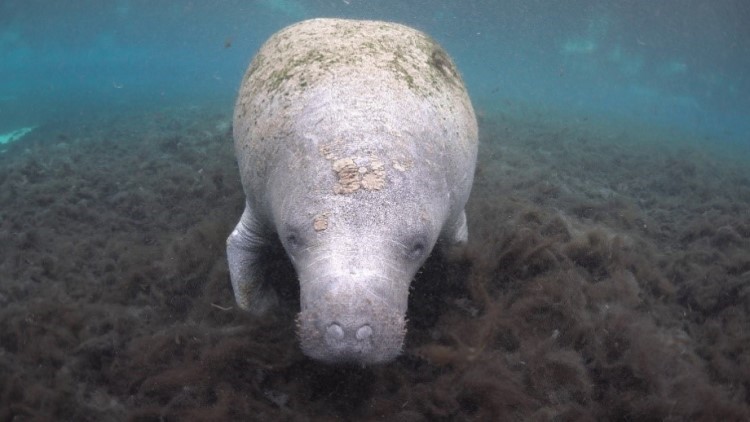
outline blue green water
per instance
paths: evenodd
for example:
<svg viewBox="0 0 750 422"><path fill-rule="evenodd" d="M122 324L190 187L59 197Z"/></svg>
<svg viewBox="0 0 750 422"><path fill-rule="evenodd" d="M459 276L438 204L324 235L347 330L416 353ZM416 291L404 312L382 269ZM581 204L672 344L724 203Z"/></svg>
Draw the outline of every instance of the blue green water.
<svg viewBox="0 0 750 422"><path fill-rule="evenodd" d="M750 0L193 0L0 0L0 420L108 421L113 420L605 420L750 421L750 147ZM261 318L236 308L227 265L226 239L242 214L245 200L231 140L231 113L243 73L258 48L273 33L294 21L323 16L399 21L429 33L449 51L466 81L479 118L479 158L468 208L469 244L454 257L431 257L410 286L407 332L402 355L380 367L330 367L304 357L296 331L299 288L292 264L270 247L263 281L279 293L280 306Z"/></svg>
<svg viewBox="0 0 750 422"><path fill-rule="evenodd" d="M640 123L662 125L704 137L706 142L748 145L750 118L750 3L740 0L597 1L485 0L454 1L352 0L235 0L195 1L93 0L86 1L2 0L0 10L0 134L24 127L97 113L218 101L231 106L243 71L261 43L282 26L310 17L333 16L398 21L426 31L444 45L456 60L477 107L516 105L627 119L636 125Z"/></svg>

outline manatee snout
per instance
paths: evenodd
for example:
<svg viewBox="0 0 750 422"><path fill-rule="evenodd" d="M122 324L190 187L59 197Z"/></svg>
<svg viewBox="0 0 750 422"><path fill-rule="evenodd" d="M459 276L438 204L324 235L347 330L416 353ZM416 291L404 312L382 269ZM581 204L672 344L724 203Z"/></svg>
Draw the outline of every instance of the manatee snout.
<svg viewBox="0 0 750 422"><path fill-rule="evenodd" d="M359 262L353 258L345 259L346 253L339 252L335 254L328 252L322 257L309 259L317 264L298 269L300 276L300 312L297 319L298 335L303 352L308 356L329 363L351 363L370 364L386 362L397 356L401 351L406 331L405 317L411 276L403 271L390 271L379 266L400 267L398 262L384 257L379 259L369 253L366 262Z"/></svg>
<svg viewBox="0 0 750 422"><path fill-rule="evenodd" d="M401 353L405 332L405 320L403 312L390 306L363 299L354 304L324 302L312 308L300 312L298 319L298 334L302 350L307 356L328 363L350 363L373 364L390 361Z"/></svg>

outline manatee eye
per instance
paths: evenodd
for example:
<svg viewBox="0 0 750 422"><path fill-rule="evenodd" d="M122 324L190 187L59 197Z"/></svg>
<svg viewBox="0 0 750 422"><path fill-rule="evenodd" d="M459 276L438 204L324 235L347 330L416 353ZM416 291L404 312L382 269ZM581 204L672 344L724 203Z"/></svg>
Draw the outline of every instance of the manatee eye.
<svg viewBox="0 0 750 422"><path fill-rule="evenodd" d="M288 234L286 238L286 242L290 247L295 248L299 246L299 241L300 243L298 236L295 234Z"/></svg>
<svg viewBox="0 0 750 422"><path fill-rule="evenodd" d="M425 254L427 250L427 242L426 238L420 236L415 238L408 244L407 257L413 260L421 259Z"/></svg>
<svg viewBox="0 0 750 422"><path fill-rule="evenodd" d="M304 247L304 241L300 235L296 230L288 230L282 239L282 242L290 252L298 250Z"/></svg>

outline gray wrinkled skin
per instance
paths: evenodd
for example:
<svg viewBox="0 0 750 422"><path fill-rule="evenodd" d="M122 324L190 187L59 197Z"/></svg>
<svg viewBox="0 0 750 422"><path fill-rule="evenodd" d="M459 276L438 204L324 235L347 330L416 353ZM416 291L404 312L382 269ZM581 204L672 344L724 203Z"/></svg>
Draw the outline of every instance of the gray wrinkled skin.
<svg viewBox="0 0 750 422"><path fill-rule="evenodd" d="M308 356L325 362L370 364L390 361L400 353L404 339L408 292L411 280L439 240L444 247L464 243L468 236L464 209L471 187L477 154L477 127L474 113L462 81L450 58L435 42L422 33L404 26L385 22L315 19L292 25L272 36L256 55L245 74L235 108L234 127L235 148L246 198L246 209L227 242L230 275L238 306L260 316L277 304L276 294L261 281L259 251L280 240L299 276L301 298L298 331L302 349Z"/></svg>

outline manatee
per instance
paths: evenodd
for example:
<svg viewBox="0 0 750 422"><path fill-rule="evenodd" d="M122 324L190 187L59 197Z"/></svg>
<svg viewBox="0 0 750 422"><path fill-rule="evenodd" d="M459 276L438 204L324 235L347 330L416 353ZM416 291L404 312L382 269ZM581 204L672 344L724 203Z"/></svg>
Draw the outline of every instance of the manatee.
<svg viewBox="0 0 750 422"><path fill-rule="evenodd" d="M279 303L275 289L264 281L262 252L280 243L295 269L300 287L300 311L297 318L297 331L302 350L310 358L329 363L372 364L388 362L400 354L405 338L407 303L411 281L437 243L440 250L464 244L469 236L464 208L470 193L476 161L478 137L476 119L467 91L452 59L436 42L420 31L396 23L333 19L312 19L286 27L267 40L251 62L243 78L234 111L233 134L240 176L246 199L243 215L226 242L231 283L238 306L258 316L271 312Z"/></svg>

